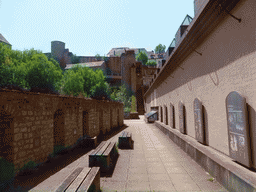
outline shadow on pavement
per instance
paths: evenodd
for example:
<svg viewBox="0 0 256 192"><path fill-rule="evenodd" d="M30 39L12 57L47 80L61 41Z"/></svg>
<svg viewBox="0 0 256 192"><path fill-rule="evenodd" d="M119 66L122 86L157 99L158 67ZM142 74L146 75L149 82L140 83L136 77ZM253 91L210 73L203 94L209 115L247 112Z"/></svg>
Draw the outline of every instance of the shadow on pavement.
<svg viewBox="0 0 256 192"><path fill-rule="evenodd" d="M12 191L23 192L28 191L48 178L67 166L81 157L89 152L93 148L81 148L79 145L68 151L60 153L60 154L53 158L43 163L33 170L28 172L23 173L16 176L15 176L13 184L2 191ZM114 129L104 135L99 135L98 138L98 143L99 143L104 140L107 140L116 135L128 127L125 123L122 127ZM111 176L113 172L115 166L113 166L113 170L109 170L111 171L105 176Z"/></svg>

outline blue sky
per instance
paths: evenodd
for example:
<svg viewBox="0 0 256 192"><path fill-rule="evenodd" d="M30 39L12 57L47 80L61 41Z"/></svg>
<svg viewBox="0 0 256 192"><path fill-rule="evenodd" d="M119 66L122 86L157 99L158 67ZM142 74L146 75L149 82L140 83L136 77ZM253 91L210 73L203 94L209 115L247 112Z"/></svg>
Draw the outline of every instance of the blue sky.
<svg viewBox="0 0 256 192"><path fill-rule="evenodd" d="M194 0L99 0L0 0L0 33L11 43L14 50L35 49L45 52L51 52L51 41L57 40L65 43L65 47L71 52L79 56L93 56L97 54L103 55L108 53L111 48L118 47L145 48L149 51L154 49L160 43L168 47L173 39L180 25L187 14L194 18Z"/></svg>

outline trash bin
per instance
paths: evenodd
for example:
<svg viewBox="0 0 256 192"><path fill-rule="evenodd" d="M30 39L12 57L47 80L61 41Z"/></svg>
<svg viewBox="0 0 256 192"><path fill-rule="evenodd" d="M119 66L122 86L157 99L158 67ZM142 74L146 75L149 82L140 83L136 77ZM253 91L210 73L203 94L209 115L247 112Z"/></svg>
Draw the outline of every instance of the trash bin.
<svg viewBox="0 0 256 192"><path fill-rule="evenodd" d="M155 122L158 118L158 112L156 111L150 111L149 113L145 114L145 118L144 118L147 123L154 123L154 120Z"/></svg>

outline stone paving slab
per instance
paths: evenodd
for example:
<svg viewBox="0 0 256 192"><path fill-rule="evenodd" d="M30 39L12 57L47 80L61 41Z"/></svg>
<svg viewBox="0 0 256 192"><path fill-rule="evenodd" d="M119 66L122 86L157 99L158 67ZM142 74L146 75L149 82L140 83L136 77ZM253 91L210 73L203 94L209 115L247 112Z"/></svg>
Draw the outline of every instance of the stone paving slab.
<svg viewBox="0 0 256 192"><path fill-rule="evenodd" d="M110 178L101 178L102 190L105 191L177 191L228 191L217 182L213 182L206 180L212 177L204 171L195 161L152 124L147 124L141 119L139 120L125 120L124 123L128 125L127 131L131 132L133 134L134 146L133 150L119 150L120 155L118 161L128 163L127 159L129 155L129 164L128 173L124 172L127 177L126 181L119 181L115 182ZM116 166L114 172L118 172L118 177L121 177L122 173L120 166ZM112 139L117 141L118 135ZM122 160L126 158L126 162Z"/></svg>
<svg viewBox="0 0 256 192"><path fill-rule="evenodd" d="M111 177L101 177L101 190L104 191L228 191L217 182L213 182L206 180L212 178L196 162L174 143L164 134L152 124L146 124L143 119L139 120L124 120L124 123L129 126L125 129L133 134L134 146L133 150L119 149L119 157L113 173ZM45 191L46 187L51 185L52 181L59 183L73 170L78 166L88 166L88 164L90 151L79 159L35 187L35 188L30 191ZM118 141L119 134L109 140ZM47 192L54 189L48 188Z"/></svg>

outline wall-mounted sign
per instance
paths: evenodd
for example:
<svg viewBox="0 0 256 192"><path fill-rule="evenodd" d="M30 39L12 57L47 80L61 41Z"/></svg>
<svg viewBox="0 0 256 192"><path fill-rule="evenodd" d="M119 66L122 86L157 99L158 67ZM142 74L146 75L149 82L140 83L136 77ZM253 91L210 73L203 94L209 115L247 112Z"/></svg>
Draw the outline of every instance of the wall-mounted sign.
<svg viewBox="0 0 256 192"><path fill-rule="evenodd" d="M196 98L194 101L194 114L195 126L196 140L202 143L203 144L205 144L205 134L203 121L203 117L202 104L200 100Z"/></svg>
<svg viewBox="0 0 256 192"><path fill-rule="evenodd" d="M185 108L183 103L180 101L179 104L179 126L180 132L184 134L186 133L185 124L185 117L184 108Z"/></svg>
<svg viewBox="0 0 256 192"><path fill-rule="evenodd" d="M235 92L230 92L226 99L227 120L228 122L228 131L229 147L230 157L244 165L248 167L251 167L251 158L250 147L249 130L247 114L247 109L246 102L245 98L240 95L239 93L234 91Z"/></svg>

